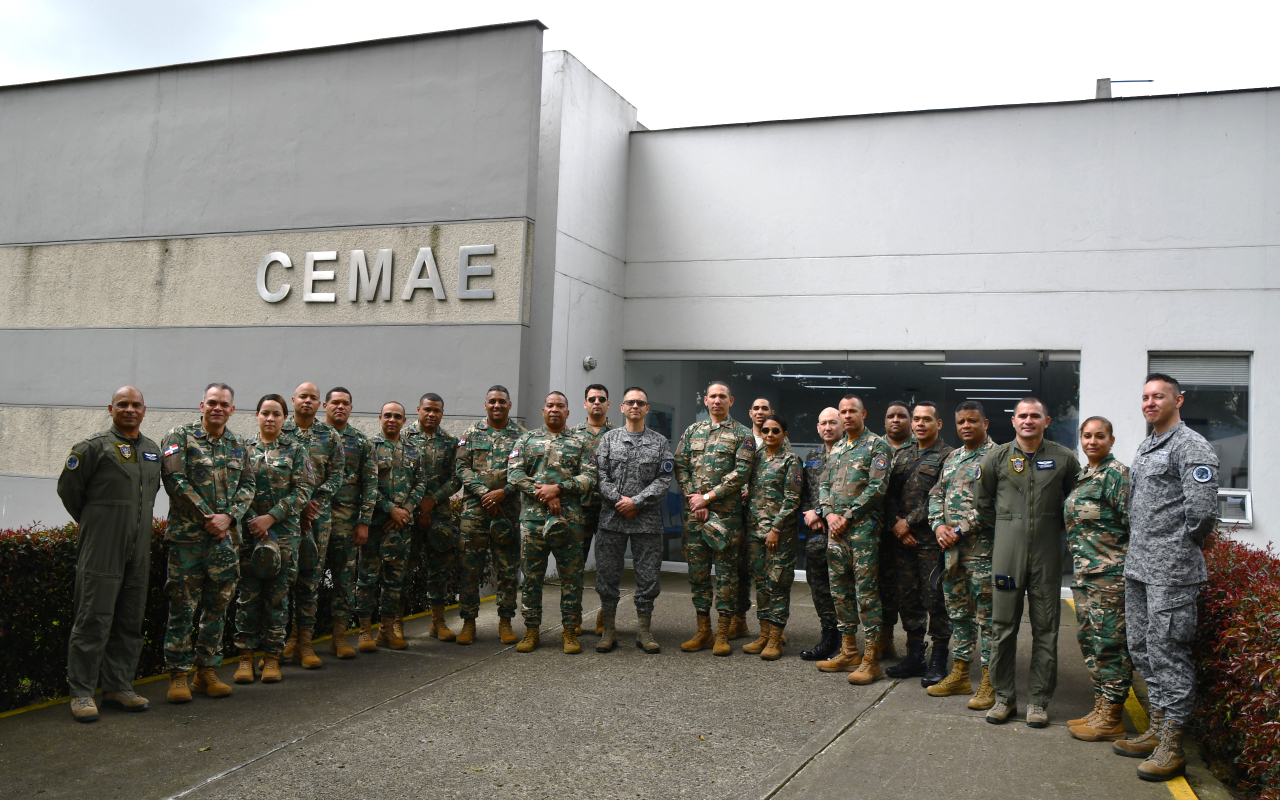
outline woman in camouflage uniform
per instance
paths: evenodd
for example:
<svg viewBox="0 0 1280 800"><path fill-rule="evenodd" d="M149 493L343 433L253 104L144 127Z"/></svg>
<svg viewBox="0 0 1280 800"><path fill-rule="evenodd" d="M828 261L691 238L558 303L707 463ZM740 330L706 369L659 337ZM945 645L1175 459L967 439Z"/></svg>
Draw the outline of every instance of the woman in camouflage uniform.
<svg viewBox="0 0 1280 800"><path fill-rule="evenodd" d="M1081 446L1090 463L1063 504L1068 544L1072 554L1075 578L1072 587L1078 623L1078 640L1093 682L1095 701L1094 710L1085 717L1069 721L1071 736L1086 741L1114 741L1125 736L1120 714L1130 689L1132 668L1126 642L1123 566L1129 539L1129 513L1130 485L1128 468L1111 455L1114 438L1111 423L1103 417L1090 417L1081 425Z"/></svg>
<svg viewBox="0 0 1280 800"><path fill-rule="evenodd" d="M757 613L761 630L759 638L743 647L744 652L758 655L765 660L778 660L784 643L783 632L789 616L790 591L794 577L797 535L797 513L803 481L802 461L785 445L786 424L779 416L771 415L761 424L764 446L756 452L748 490L748 552L752 577L757 589Z"/></svg>
<svg viewBox="0 0 1280 800"><path fill-rule="evenodd" d="M256 411L260 434L248 441L248 452L256 482L256 493L243 522L243 529L251 534L242 544L235 644L240 652L240 662L234 677L235 683L252 683L255 679L253 652L260 647L264 652L261 677L264 684L281 680L279 665L285 643L285 624L288 617L288 592L299 570L297 556L300 537L300 513L310 499L314 483L314 474L306 447L295 443L277 443L286 414L286 401L280 395L269 394L259 400Z"/></svg>

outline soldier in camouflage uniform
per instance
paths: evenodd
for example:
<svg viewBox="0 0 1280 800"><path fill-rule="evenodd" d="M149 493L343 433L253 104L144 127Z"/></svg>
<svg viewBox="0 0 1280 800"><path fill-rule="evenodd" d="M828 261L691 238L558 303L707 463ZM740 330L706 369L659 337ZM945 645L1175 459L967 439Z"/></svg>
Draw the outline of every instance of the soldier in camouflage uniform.
<svg viewBox="0 0 1280 800"><path fill-rule="evenodd" d="M456 639L459 645L470 645L475 639L475 621L479 611L479 588L487 553L491 553L496 582L500 640L507 645L517 641L510 622L515 612L520 553L518 522L520 507L519 490L508 481L508 457L516 440L527 432L523 425L509 419L511 400L507 388L497 385L490 388L485 399L486 419L471 425L459 440L455 468L464 493L460 521L459 576L460 608L463 626Z"/></svg>
<svg viewBox="0 0 1280 800"><path fill-rule="evenodd" d="M862 400L855 395L846 395L839 403L839 413L845 428L845 439L833 448L821 485L819 499L829 530L828 558L833 594L842 636L840 652L832 659L818 662L818 668L825 672L850 672L849 683L867 685L885 676L878 659L881 624L881 610L878 584L879 566L879 531L890 463L890 452L885 440L865 428L866 411ZM865 631L865 654L858 652L856 632L860 618Z"/></svg>
<svg viewBox="0 0 1280 800"><path fill-rule="evenodd" d="M894 640L894 628L899 619L899 589L898 568L904 547L892 530L894 520L886 517L880 531L880 572L879 581L883 618L879 656L882 660L897 657ZM898 452L914 442L911 429L911 409L905 400L894 400L887 406L885 420L885 439L891 453L890 462L892 466Z"/></svg>
<svg viewBox="0 0 1280 800"><path fill-rule="evenodd" d="M551 392L546 398L542 411L545 426L519 437L509 456L508 479L523 494L520 518L524 582L522 588L522 612L526 627L525 636L517 646L517 652L530 652L538 646L542 611L542 583L545 577L549 555L554 555L561 580L561 600L563 650L567 654L581 653L576 626L581 622L584 555L581 498L589 496L596 487L595 457L581 437L565 429L568 413L567 398L560 392Z"/></svg>
<svg viewBox="0 0 1280 800"><path fill-rule="evenodd" d="M974 504L975 484L979 476L982 457L995 445L987 435L988 421L979 401L963 401L957 407L955 416L957 431L964 447L951 452L943 463L941 476L929 495L929 524L948 556L942 577L947 613L953 624L953 670L943 681L927 689L928 695L942 697L972 692L970 667L980 631L981 683L967 705L970 709L985 710L994 705L994 692L990 683L989 668L993 633L991 619L992 588L991 583L991 559L994 531L977 514Z"/></svg>
<svg viewBox="0 0 1280 800"><path fill-rule="evenodd" d="M729 414L733 401L729 388L721 382L713 382L707 388L704 399L710 419L692 424L683 434L676 448L675 477L687 501L689 512L685 517L683 550L687 561L698 628L695 636L681 645L683 652L696 652L712 644L716 656L729 656L728 634L736 605L740 541L743 534L741 490L749 478L755 451L755 441L751 430L732 419ZM717 631L712 637L710 625L712 598L711 566L715 565L715 604L719 615Z"/></svg>
<svg viewBox="0 0 1280 800"><path fill-rule="evenodd" d="M796 518L804 477L800 459L785 445L786 423L776 415L771 415L760 425L764 445L756 454L749 485L748 518L749 555L753 580L757 590L757 614L761 632L757 640L743 646L743 652L760 655L763 660L775 660L781 656L784 629L788 620L796 554L797 524Z"/></svg>
<svg viewBox="0 0 1280 800"><path fill-rule="evenodd" d="M843 436L844 431L837 409L829 407L820 411L817 427L822 446L812 451L803 463L804 485L801 496L800 509L805 526L809 529L805 544L806 578L821 625L822 633L820 641L812 648L802 651L801 658L807 661L826 660L838 650L840 643L837 617L831 593L827 555L828 540L825 519L819 501L820 484L826 469L832 448Z"/></svg>
<svg viewBox="0 0 1280 800"><path fill-rule="evenodd" d="M947 675L951 626L940 585L936 579L942 550L928 521L928 494L939 478L943 460L952 450L941 438L941 421L936 404L923 400L912 408L913 442L893 453L892 469L885 501L885 526L899 541L897 571L898 609L908 641L908 655L902 662L886 671L894 679L922 676L922 685L927 688L940 682ZM926 624L933 644L931 658L927 666L924 659Z"/></svg>
<svg viewBox="0 0 1280 800"><path fill-rule="evenodd" d="M243 529L250 535L244 537L240 557L240 589L237 607L235 644L240 654L239 666L234 677L235 683L252 683L255 679L253 652L260 647L264 652L262 682L269 683L281 680L280 662L285 644L285 626L288 614L289 588L297 577L301 514L313 493L316 477L307 446L281 434L287 407L283 396L272 394L260 398L256 411L260 432L247 443L256 486L254 498L243 520ZM269 537L280 552L280 570L270 577L260 575L254 564L255 546Z"/></svg>
<svg viewBox="0 0 1280 800"><path fill-rule="evenodd" d="M1068 721L1071 736L1086 741L1117 740L1125 737L1121 714L1131 686L1132 668L1126 640L1123 567L1129 539L1129 470L1110 453L1115 440L1111 423L1103 417L1088 417L1081 426L1081 447L1090 462L1063 505L1068 546L1072 554L1074 577L1072 588L1078 624L1077 636L1093 685L1095 700L1093 711L1081 719Z"/></svg>
<svg viewBox="0 0 1280 800"><path fill-rule="evenodd" d="M418 419L411 424L404 436L421 454L425 491L416 511L408 564L415 564L425 546L427 554L427 592L432 614L432 622L429 635L444 642L454 641L456 637L444 620L444 609L450 600L449 587L456 549L456 536L449 499L462 485L455 472L455 463L458 439L439 428L444 414L444 400L434 392L422 395L418 408ZM406 599L402 598L401 608L396 620L396 633L401 636Z"/></svg>
<svg viewBox="0 0 1280 800"><path fill-rule="evenodd" d="M425 491L419 450L399 434L405 419L404 406L393 401L384 404L380 414L382 434L371 439L373 457L378 473L378 494L367 541L361 546L357 585L357 615L360 621L359 650L372 653L379 644L398 650L407 648L407 642L395 632L394 619L399 610L413 514ZM376 640L370 632L379 582L381 586L380 600L381 624Z"/></svg>
<svg viewBox="0 0 1280 800"><path fill-rule="evenodd" d="M281 435L286 441L303 447L310 457L316 483L310 499L301 514L297 580L291 584L293 627L285 647L284 658L292 658L306 669L318 668L323 664L311 646L318 608L318 592L320 579L324 572L332 524L331 499L343 484L345 460L341 436L327 424L315 420L320 407L320 395L316 384L305 382L297 387L292 398L293 416L283 424Z"/></svg>
<svg viewBox="0 0 1280 800"><path fill-rule="evenodd" d="M346 641L345 634L355 620L354 606L358 548L366 542L377 496L378 472L373 456L373 447L368 437L348 422L353 407L352 394L344 387L335 387L327 392L324 406L327 424L341 437L344 456L343 482L330 501L332 518L328 563L333 586L332 603L333 634L329 651L341 659L355 658L356 650Z"/></svg>
<svg viewBox="0 0 1280 800"><path fill-rule="evenodd" d="M610 408L610 402L607 388L600 384L591 384L585 389L584 403L587 419L570 430L584 440L587 454L594 454L604 433L613 428L608 421L607 414ZM602 500L598 490L594 488L589 497L584 499L582 505L584 516L584 537L583 550L584 560L590 555L591 545L598 528L601 512ZM595 630L597 637L603 633L603 607L598 611L595 623ZM577 627L580 635L582 621L578 621Z"/></svg>
<svg viewBox="0 0 1280 800"><path fill-rule="evenodd" d="M233 390L224 384L212 384L206 389L198 421L171 429L162 440L162 478L170 500L166 536L169 552L165 592L169 599L164 661L170 674L168 701L178 703L191 701L186 677L194 661L197 673L191 687L214 698L231 694L231 687L220 681L214 668L219 665L226 611L237 584L241 535L239 524L255 494L254 475L244 439L225 428L235 408ZM198 634L193 648L193 622L197 604L202 608Z"/></svg>
<svg viewBox="0 0 1280 800"><path fill-rule="evenodd" d="M734 609L734 614L730 627L728 637L730 641L751 635L747 622L747 615L752 605L751 594L753 571L750 549L750 536L745 534L750 531L751 519L749 507L748 486L744 485L742 490L744 502L742 508L744 534L741 539L738 572L738 587ZM748 414L757 454L763 445L763 437L761 429L764 420L776 413L769 398L759 397L752 401ZM786 449L790 450L790 443L786 442Z"/></svg>

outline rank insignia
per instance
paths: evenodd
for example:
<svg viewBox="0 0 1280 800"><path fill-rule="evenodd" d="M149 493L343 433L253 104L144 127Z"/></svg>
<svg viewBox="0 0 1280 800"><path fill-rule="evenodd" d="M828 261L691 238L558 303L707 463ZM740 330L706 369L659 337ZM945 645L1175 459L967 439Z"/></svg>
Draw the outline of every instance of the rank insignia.
<svg viewBox="0 0 1280 800"><path fill-rule="evenodd" d="M1021 474L1025 471L1027 462L1026 458L1022 457L1014 457L1010 459L1010 463L1012 471L1017 474Z"/></svg>
<svg viewBox="0 0 1280 800"><path fill-rule="evenodd" d="M117 443L116 446L118 449L122 460L127 460L131 458L132 454L132 449L131 445L124 443Z"/></svg>

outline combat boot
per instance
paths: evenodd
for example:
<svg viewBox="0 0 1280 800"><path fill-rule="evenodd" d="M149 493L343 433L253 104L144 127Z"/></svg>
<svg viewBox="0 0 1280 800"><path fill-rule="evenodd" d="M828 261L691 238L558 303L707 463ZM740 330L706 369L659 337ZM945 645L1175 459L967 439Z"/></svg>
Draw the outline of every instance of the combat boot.
<svg viewBox="0 0 1280 800"><path fill-rule="evenodd" d="M879 651L881 659L891 659L899 657L895 647L894 633L894 626L890 625L883 627L879 639Z"/></svg>
<svg viewBox="0 0 1280 800"><path fill-rule="evenodd" d="M828 659L840 650L841 638L837 628L824 628L821 632L821 637L819 642L809 649L802 651L801 659L807 661L818 661Z"/></svg>
<svg viewBox="0 0 1280 800"><path fill-rule="evenodd" d="M1069 732L1072 737L1084 741L1114 741L1125 738L1125 733L1122 720L1123 704L1107 704L1104 698L1101 711L1093 720L1082 725L1069 726Z"/></svg>
<svg viewBox="0 0 1280 800"><path fill-rule="evenodd" d="M283 659L288 660L297 660L298 627L294 625L286 642L283 654Z"/></svg>
<svg viewBox="0 0 1280 800"><path fill-rule="evenodd" d="M862 662L862 656L857 645L856 635L844 635L841 642L841 646L837 654L831 659L817 662L817 667L821 672L854 672Z"/></svg>
<svg viewBox="0 0 1280 800"><path fill-rule="evenodd" d="M570 626L574 632L576 636L580 636L582 632L582 616L580 612L579 614L574 615L572 625Z"/></svg>
<svg viewBox="0 0 1280 800"><path fill-rule="evenodd" d="M474 617L472 618L464 618L461 630L457 635L455 641L459 645L468 646L472 644L475 638L476 628L476 621Z"/></svg>
<svg viewBox="0 0 1280 800"><path fill-rule="evenodd" d="M516 652L523 653L528 653L537 648L540 642L540 635L539 628L535 626L528 626L524 636L516 647Z"/></svg>
<svg viewBox="0 0 1280 800"><path fill-rule="evenodd" d="M617 639L615 627L616 612L609 612L603 614L603 630L600 635L601 637L595 648L598 653L606 653L611 651L617 646Z"/></svg>
<svg viewBox="0 0 1280 800"><path fill-rule="evenodd" d="M512 627L512 621L510 617L500 617L498 628L500 639L503 644L512 644L516 642L517 638Z"/></svg>
<svg viewBox="0 0 1280 800"><path fill-rule="evenodd" d="M596 635L599 636L603 633L604 629L604 616L603 618L604 611L602 607L597 614L595 624Z"/></svg>
<svg viewBox="0 0 1280 800"><path fill-rule="evenodd" d="M967 703L968 708L976 710L987 710L995 704L994 689L990 682L989 673L989 667L983 664L980 684L974 695Z"/></svg>
<svg viewBox="0 0 1280 800"><path fill-rule="evenodd" d="M1113 746L1113 752L1121 756L1144 759L1153 754L1159 741L1160 729L1163 725L1164 711L1152 710L1150 714L1150 724L1147 731L1133 738L1114 741Z"/></svg>
<svg viewBox="0 0 1280 800"><path fill-rule="evenodd" d="M453 631L448 627L444 617L444 607L441 605L434 605L431 607L432 619L432 624L428 634L433 638L437 638L443 642L450 642L455 641L456 637Z"/></svg>
<svg viewBox="0 0 1280 800"><path fill-rule="evenodd" d="M299 662L304 669L316 669L321 667L323 663L314 651L312 642L313 636L313 630L308 628L300 629L298 647L298 658Z"/></svg>
<svg viewBox="0 0 1280 800"><path fill-rule="evenodd" d="M868 644L859 666L856 671L850 673L847 679L849 683L857 685L868 685L878 680L883 679L886 675L885 671L880 665L877 654L878 644Z"/></svg>
<svg viewBox="0 0 1280 800"><path fill-rule="evenodd" d="M99 718L99 713L93 697L87 696L79 696L71 699L70 706L71 713L76 721L85 723L97 721Z"/></svg>
<svg viewBox="0 0 1280 800"><path fill-rule="evenodd" d="M920 681L923 687L928 688L935 685L944 679L948 673L948 667L947 662L950 658L950 652L948 647L934 642L928 668Z"/></svg>
<svg viewBox="0 0 1280 800"><path fill-rule="evenodd" d="M759 655L761 659L769 661L777 660L782 654L782 648L785 643L783 633L783 628L772 623L768 623L769 627L769 636L766 645Z"/></svg>
<svg viewBox="0 0 1280 800"><path fill-rule="evenodd" d="M1166 781L1185 774L1186 762L1181 740L1182 736L1182 728L1173 722L1165 721L1161 728L1158 739L1158 744L1153 753L1137 767L1138 778L1149 781Z"/></svg>
<svg viewBox="0 0 1280 800"><path fill-rule="evenodd" d="M256 679L256 675L253 663L253 655L251 650L240 650L238 667L233 677L234 683L241 684L252 684Z"/></svg>
<svg viewBox="0 0 1280 800"><path fill-rule="evenodd" d="M925 658L926 643L922 640L908 640L908 654L900 663L885 670L889 678L899 679L923 676L928 668Z"/></svg>
<svg viewBox="0 0 1280 800"><path fill-rule="evenodd" d="M408 648L408 642L396 631L395 620L393 617L382 617L378 644L383 644L393 650L403 650Z"/></svg>
<svg viewBox="0 0 1280 800"><path fill-rule="evenodd" d="M148 711L149 703L146 698L142 697L132 690L125 690L117 692L104 692L102 705L105 707L132 712Z"/></svg>
<svg viewBox="0 0 1280 800"><path fill-rule="evenodd" d="M760 632L759 636L753 641L743 645L742 650L745 653L756 655L762 652L769 640L771 625L768 621L759 620Z"/></svg>
<svg viewBox="0 0 1280 800"><path fill-rule="evenodd" d="M577 639L578 634L575 631L573 627L565 627L562 633L563 645L563 650L565 654L573 655L581 653L582 649L580 644Z"/></svg>
<svg viewBox="0 0 1280 800"><path fill-rule="evenodd" d="M372 633L371 626L371 619L366 618L360 620L360 630L358 640L358 648L360 652L369 653L377 652L377 643Z"/></svg>
<svg viewBox="0 0 1280 800"><path fill-rule="evenodd" d="M1095 692L1095 701L1091 711L1082 718L1068 720L1067 725L1071 727L1087 725L1091 724L1097 717L1108 705L1101 694Z"/></svg>
<svg viewBox="0 0 1280 800"><path fill-rule="evenodd" d="M697 630L693 637L682 644L681 649L685 652L697 652L713 644L714 638L711 631L709 614L697 614Z"/></svg>
<svg viewBox="0 0 1280 800"><path fill-rule="evenodd" d="M727 633L728 640L733 640L751 635L746 618L745 613L733 615L730 626Z"/></svg>
<svg viewBox="0 0 1280 800"><path fill-rule="evenodd" d="M203 693L212 698L226 697L232 693L232 688L218 678L215 668L211 666L197 666L196 674L191 686L192 690Z"/></svg>
<svg viewBox="0 0 1280 800"><path fill-rule="evenodd" d="M930 696L943 697L961 694L969 694L972 690L970 678L970 662L954 658L950 674L944 679L938 683L927 687L927 692Z"/></svg>
<svg viewBox="0 0 1280 800"><path fill-rule="evenodd" d="M186 671L176 671L170 673L169 684L166 701L176 704L190 702L192 698L189 690Z"/></svg>
<svg viewBox="0 0 1280 800"><path fill-rule="evenodd" d="M345 636L347 625L342 622L334 622L329 651L340 659L349 659L356 657L356 652L347 641Z"/></svg>
<svg viewBox="0 0 1280 800"><path fill-rule="evenodd" d="M637 647L643 649L646 654L657 654L661 652L661 647L651 633L651 627L652 613L642 613L638 615L638 623L636 643Z"/></svg>
<svg viewBox="0 0 1280 800"><path fill-rule="evenodd" d="M714 656L727 656L731 654L732 650L729 640L728 632L731 628L733 620L731 616L725 615L718 615L717 628L714 639L712 651Z"/></svg>
<svg viewBox="0 0 1280 800"><path fill-rule="evenodd" d="M392 637L390 638L404 640L403 629L403 612L397 614L392 623Z"/></svg>
<svg viewBox="0 0 1280 800"><path fill-rule="evenodd" d="M268 654L263 657L262 664L262 668L261 679L264 684L278 682L282 680L282 675L280 669L280 657Z"/></svg>

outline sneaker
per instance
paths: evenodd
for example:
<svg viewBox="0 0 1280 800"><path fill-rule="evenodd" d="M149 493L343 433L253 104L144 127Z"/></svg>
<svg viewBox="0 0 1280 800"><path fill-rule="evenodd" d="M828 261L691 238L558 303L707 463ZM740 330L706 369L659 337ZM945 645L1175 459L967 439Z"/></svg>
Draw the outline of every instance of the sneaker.
<svg viewBox="0 0 1280 800"><path fill-rule="evenodd" d="M1016 714L1016 705L1006 703L998 700L988 711L986 715L986 722L993 724L1003 724L1014 714Z"/></svg>
<svg viewBox="0 0 1280 800"><path fill-rule="evenodd" d="M1030 704L1027 709L1026 721L1028 726L1034 728L1044 728L1048 726L1049 720L1046 707L1035 704Z"/></svg>
<svg viewBox="0 0 1280 800"><path fill-rule="evenodd" d="M99 720L99 713L93 698L88 696L81 697L73 697L70 703L70 709L74 719L79 722L89 723Z"/></svg>

